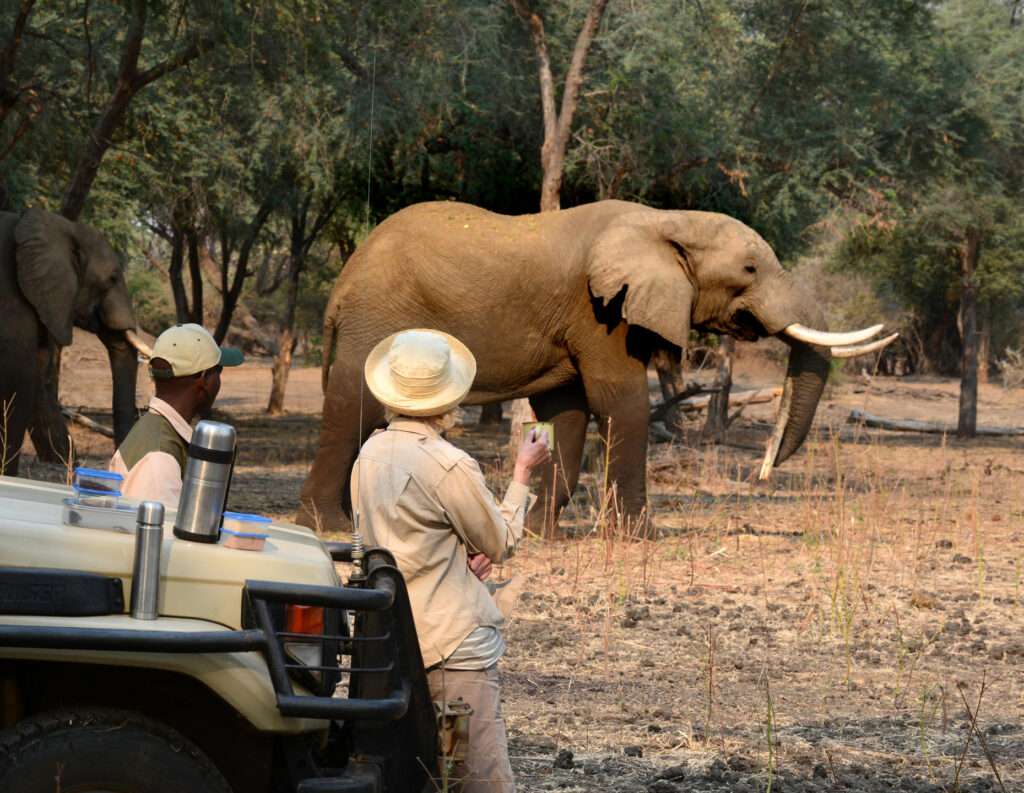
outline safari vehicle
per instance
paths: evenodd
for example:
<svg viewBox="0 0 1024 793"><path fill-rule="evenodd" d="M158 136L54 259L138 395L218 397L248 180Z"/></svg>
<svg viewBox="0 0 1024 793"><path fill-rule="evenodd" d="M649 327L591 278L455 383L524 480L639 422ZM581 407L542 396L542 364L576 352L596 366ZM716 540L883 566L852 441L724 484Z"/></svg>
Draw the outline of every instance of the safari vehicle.
<svg viewBox="0 0 1024 793"><path fill-rule="evenodd" d="M387 551L369 548L346 583L340 580L334 562L353 562L351 545L323 543L308 529L281 523L269 524L265 546L259 553L226 547L224 542L186 542L172 533L176 511L168 512L160 535L159 610L155 619L134 619L129 606L136 534L113 509L109 520L68 518L71 488L0 476L0 790L10 793L54 793L58 791L117 791L125 793L381 793L432 790L437 769L437 729L403 579Z"/></svg>

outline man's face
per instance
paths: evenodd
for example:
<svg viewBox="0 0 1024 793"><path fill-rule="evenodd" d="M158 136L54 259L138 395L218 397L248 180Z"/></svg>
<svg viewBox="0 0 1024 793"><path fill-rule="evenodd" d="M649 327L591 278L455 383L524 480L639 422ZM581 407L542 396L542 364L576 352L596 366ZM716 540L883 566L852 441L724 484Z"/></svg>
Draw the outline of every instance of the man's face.
<svg viewBox="0 0 1024 793"><path fill-rule="evenodd" d="M222 367L218 365L206 371L200 377L201 393L197 412L202 416L208 415L218 395L221 385L221 375Z"/></svg>

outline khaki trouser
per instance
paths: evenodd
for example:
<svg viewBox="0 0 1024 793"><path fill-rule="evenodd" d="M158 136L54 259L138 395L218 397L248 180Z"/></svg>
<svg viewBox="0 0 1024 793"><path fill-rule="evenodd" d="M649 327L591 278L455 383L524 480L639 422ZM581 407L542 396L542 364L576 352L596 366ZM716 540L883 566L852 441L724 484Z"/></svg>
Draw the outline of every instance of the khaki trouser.
<svg viewBox="0 0 1024 793"><path fill-rule="evenodd" d="M431 697L436 701L448 701L461 698L472 707L473 713L470 719L470 738L466 760L455 768L450 778L450 790L460 790L464 793L514 793L515 785L508 755L506 728L501 712L500 697L500 680L496 664L484 670L473 671L434 669L427 674ZM454 784L461 781L461 786Z"/></svg>

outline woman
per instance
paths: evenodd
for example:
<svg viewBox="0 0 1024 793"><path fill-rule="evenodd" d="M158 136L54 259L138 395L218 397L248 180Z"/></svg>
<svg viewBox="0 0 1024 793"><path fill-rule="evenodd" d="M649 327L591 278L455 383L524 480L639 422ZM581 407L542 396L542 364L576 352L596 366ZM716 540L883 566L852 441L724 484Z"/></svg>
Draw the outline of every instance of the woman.
<svg viewBox="0 0 1024 793"><path fill-rule="evenodd" d="M470 456L445 440L442 433L454 424L455 410L471 388L477 365L468 348L452 336L436 330L408 330L383 339L368 356L364 370L368 390L390 411L388 428L371 436L362 448L352 474L353 503L367 542L391 550L405 578L432 696L436 702L461 698L473 707L465 767L455 771L466 793L508 792L515 788L508 757L506 731L500 708L500 686L496 663L506 649L500 632L503 618L484 584L492 562L499 563L511 555L522 535L525 515L533 501L528 486L531 471L551 458L544 441L530 437L520 446L511 483L500 505L487 487L479 466Z"/></svg>

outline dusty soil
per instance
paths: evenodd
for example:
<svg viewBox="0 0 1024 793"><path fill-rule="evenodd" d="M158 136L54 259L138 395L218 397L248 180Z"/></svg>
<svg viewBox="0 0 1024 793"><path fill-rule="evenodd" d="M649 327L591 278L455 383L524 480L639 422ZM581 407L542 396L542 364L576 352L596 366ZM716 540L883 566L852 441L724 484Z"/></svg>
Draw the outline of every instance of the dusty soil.
<svg viewBox="0 0 1024 793"><path fill-rule="evenodd" d="M995 437L963 442L950 437L868 430L845 421L854 407L888 417L956 421L957 383L935 379L865 379L854 375L830 387L806 447L764 484L754 482L774 406L752 405L734 422L725 446L703 447L696 442L700 421L688 423L682 443L652 443L649 464L651 503L660 538L642 542L611 530L601 516L600 446L591 440L588 472L555 537L532 537L503 572L520 595L508 632L504 695L514 765L521 790L616 791L1024 791L1024 594L1021 590L1024 547L1024 439ZM233 507L289 517L316 444L320 403L318 370L298 368L291 377L286 416L272 419L260 414L269 389L269 363L256 362L226 374L220 408L239 427L241 463L232 492ZM65 363L64 401L110 424L102 350L73 346ZM453 439L477 455L498 487L506 461L503 431L464 426ZM1024 392L982 386L979 424L1024 426ZM740 386L779 384L773 364L744 354L737 367ZM103 463L112 451L110 441L76 428L73 437L85 462ZM59 479L64 471L35 463L29 451L24 474Z"/></svg>

